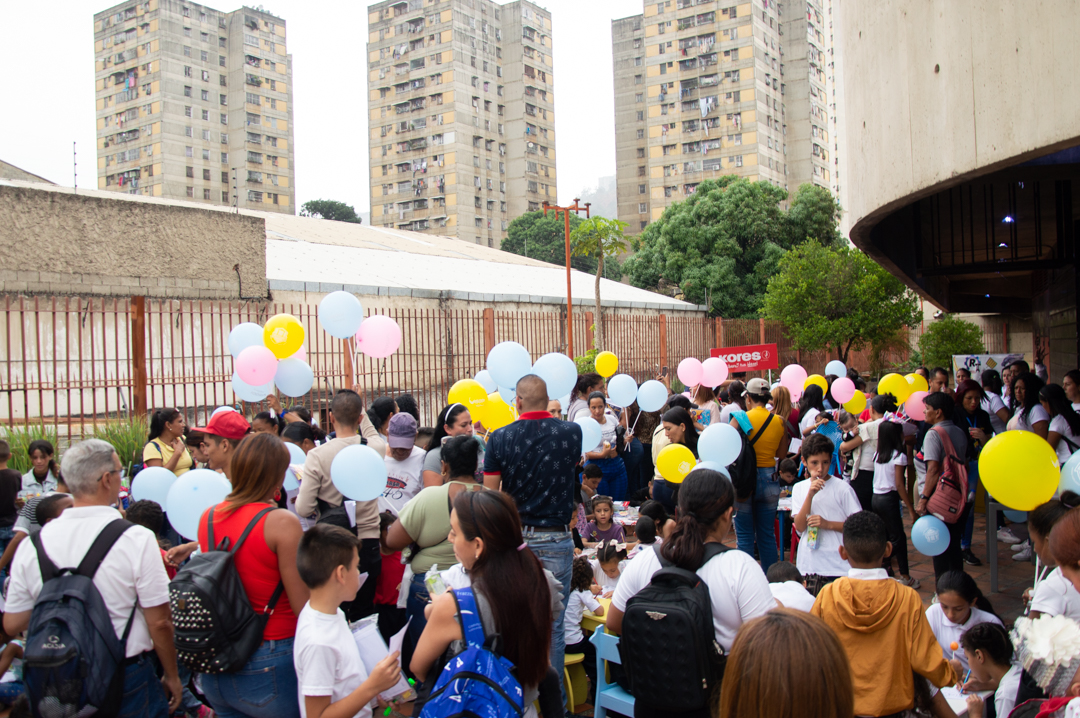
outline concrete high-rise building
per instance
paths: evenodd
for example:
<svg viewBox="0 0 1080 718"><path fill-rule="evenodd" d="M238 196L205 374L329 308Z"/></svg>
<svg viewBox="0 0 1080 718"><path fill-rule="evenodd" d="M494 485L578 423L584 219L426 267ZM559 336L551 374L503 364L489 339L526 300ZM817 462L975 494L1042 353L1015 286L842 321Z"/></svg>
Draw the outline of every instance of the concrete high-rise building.
<svg viewBox="0 0 1080 718"><path fill-rule="evenodd" d="M829 162L825 40L820 0L810 0L794 9L766 0L720 7L710 0L649 0L642 14L612 21L619 216L635 233L660 216L668 205L690 196L702 180L733 174L752 180L764 180L794 192L801 184L809 182L833 189Z"/></svg>
<svg viewBox="0 0 1080 718"><path fill-rule="evenodd" d="M524 213L540 209L544 200L556 203L556 167L551 14L537 5L523 0L500 5L489 0L445 0L434 5L422 0L391 0L369 6L369 81L371 224L434 233L498 248L510 221Z"/></svg>
<svg viewBox="0 0 1080 718"><path fill-rule="evenodd" d="M287 53L285 21L266 12L245 7L228 13L183 0L149 0L122 3L94 15L98 188L137 194L291 213L295 212L294 156L292 110L292 57Z"/></svg>

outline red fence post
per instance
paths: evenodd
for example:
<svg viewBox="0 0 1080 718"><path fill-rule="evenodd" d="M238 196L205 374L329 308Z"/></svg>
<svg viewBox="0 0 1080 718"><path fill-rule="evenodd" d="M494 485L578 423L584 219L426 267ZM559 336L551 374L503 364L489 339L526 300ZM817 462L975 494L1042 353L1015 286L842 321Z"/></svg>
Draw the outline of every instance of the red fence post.
<svg viewBox="0 0 1080 718"><path fill-rule="evenodd" d="M144 417L147 413L147 376L146 353L145 319L146 303L145 297L137 296L131 298L131 352L132 404L136 417Z"/></svg>
<svg viewBox="0 0 1080 718"><path fill-rule="evenodd" d="M659 318L659 335L660 363L661 367L668 365L667 346L667 336L666 315L660 313Z"/></svg>
<svg viewBox="0 0 1080 718"><path fill-rule="evenodd" d="M766 344L765 337L765 318L759 318L759 327L760 339L759 344Z"/></svg>
<svg viewBox="0 0 1080 718"><path fill-rule="evenodd" d="M594 325L594 314L590 311L585 312L586 338L586 351L591 351L594 347L594 332L587 330ZM609 346L612 340L608 339Z"/></svg>
<svg viewBox="0 0 1080 718"><path fill-rule="evenodd" d="M495 337L494 309L486 307L483 311L483 332L485 344L485 358L489 354L496 344Z"/></svg>

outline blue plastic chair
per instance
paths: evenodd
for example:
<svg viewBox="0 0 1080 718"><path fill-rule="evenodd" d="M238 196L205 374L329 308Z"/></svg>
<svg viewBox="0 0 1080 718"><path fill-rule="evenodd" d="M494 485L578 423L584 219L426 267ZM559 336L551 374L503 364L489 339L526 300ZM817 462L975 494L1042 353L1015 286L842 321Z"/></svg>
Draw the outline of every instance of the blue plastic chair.
<svg viewBox="0 0 1080 718"><path fill-rule="evenodd" d="M619 636L611 635L601 630L596 630L589 639L595 645L597 657L597 684L595 693L594 710L594 718L606 718L609 709L617 712L625 716L634 716L634 697L617 684L608 683L604 662L609 661L614 663L621 664L621 658L618 650Z"/></svg>

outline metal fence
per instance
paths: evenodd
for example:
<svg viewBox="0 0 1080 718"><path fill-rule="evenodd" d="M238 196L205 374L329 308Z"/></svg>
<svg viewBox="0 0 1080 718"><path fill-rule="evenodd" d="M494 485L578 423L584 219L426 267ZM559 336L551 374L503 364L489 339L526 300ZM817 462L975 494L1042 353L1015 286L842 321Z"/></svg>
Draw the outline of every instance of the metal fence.
<svg viewBox="0 0 1080 718"><path fill-rule="evenodd" d="M535 360L544 353L566 351L565 309L525 312L482 310L396 309L364 305L368 314L385 314L398 321L403 335L401 348L387 360L373 359L355 352L351 343L329 336L319 325L317 304L130 299L9 297L0 300L0 426L43 422L68 441L89 434L97 423L110 418L144 415L148 409L174 406L184 411L190 423L200 424L216 406L237 402L229 386L234 366L226 344L230 330L243 321L262 323L276 313L294 314L306 328L305 350L316 380L310 395L283 403L299 403L322 415L335 389L354 388L368 402L380 395L414 394L424 424L432 424L452 383L483 370L487 353L498 341L515 340L527 347ZM701 315L644 315L609 309L604 315L605 348L618 354L621 371L640 381L654 377L664 365L673 370L685 356L707 358L711 348L776 342L781 366L797 362L819 373L832 355L794 351L779 322L759 320L707 318ZM592 346L593 312L577 311L574 315L574 335L580 354ZM865 372L870 366L867 353L854 351L848 363ZM891 364L907 361L906 350L890 358ZM261 410L262 405L245 405L248 414Z"/></svg>

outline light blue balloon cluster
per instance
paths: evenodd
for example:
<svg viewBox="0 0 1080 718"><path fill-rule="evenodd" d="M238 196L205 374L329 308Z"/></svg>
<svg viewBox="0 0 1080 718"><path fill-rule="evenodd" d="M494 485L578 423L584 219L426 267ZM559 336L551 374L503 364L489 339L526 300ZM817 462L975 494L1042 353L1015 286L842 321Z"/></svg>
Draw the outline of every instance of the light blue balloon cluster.
<svg viewBox="0 0 1080 718"><path fill-rule="evenodd" d="M611 403L619 407L626 407L631 405L637 397L638 391L638 386L635 380L630 376L626 374L618 374L610 378L607 383L608 397Z"/></svg>
<svg viewBox="0 0 1080 718"><path fill-rule="evenodd" d="M158 467L144 467L133 479L131 485L131 496L134 501L147 500L154 502L165 508L169 491L178 478L173 472L163 466Z"/></svg>
<svg viewBox="0 0 1080 718"><path fill-rule="evenodd" d="M698 443L698 453L702 460L715 463L720 466L727 466L733 463L739 456L742 450L742 442L739 431L729 424L712 424L704 429L699 436Z"/></svg>
<svg viewBox="0 0 1080 718"><path fill-rule="evenodd" d="M943 553L948 548L950 540L948 528L942 520L933 515L925 515L916 520L912 527L911 535L912 543L919 552L927 556L937 556Z"/></svg>
<svg viewBox="0 0 1080 718"><path fill-rule="evenodd" d="M382 456L369 446L357 444L346 447L335 456L331 465L331 481L346 498L357 501L371 501L381 496L387 487L388 477L386 465Z"/></svg>
<svg viewBox="0 0 1080 718"><path fill-rule="evenodd" d="M341 339L351 338L355 335L364 319L364 310L358 298L351 293L339 290L328 294L319 304L318 313L319 321L323 329L332 336Z"/></svg>
<svg viewBox="0 0 1080 718"><path fill-rule="evenodd" d="M650 380L643 383L637 391L637 400L640 410L648 412L657 411L667 402L668 396L668 391L664 384L656 380Z"/></svg>
<svg viewBox="0 0 1080 718"><path fill-rule="evenodd" d="M561 353L549 353L540 357L531 368L531 372L545 381L549 398L553 399L571 393L576 383L578 375L576 366L573 360Z"/></svg>
<svg viewBox="0 0 1080 718"><path fill-rule="evenodd" d="M312 369L305 361L295 358L286 358L278 362L274 378L274 383L282 394L291 397L298 397L303 396L310 392L314 382L314 374Z"/></svg>
<svg viewBox="0 0 1080 718"><path fill-rule="evenodd" d="M515 388L518 381L531 371L532 365L531 357L527 349L518 342L506 341L496 345L487 356L486 365L489 374L499 387Z"/></svg>
<svg viewBox="0 0 1080 718"><path fill-rule="evenodd" d="M596 450L600 445L602 441L602 429L599 423L590 416L577 418L574 422L581 427L582 433L582 454Z"/></svg>
<svg viewBox="0 0 1080 718"><path fill-rule="evenodd" d="M164 506L170 523L180 535L190 540L197 540L200 518L208 509L222 502L232 490L232 486L224 475L208 469L195 469L182 475L173 483L168 492Z"/></svg>
<svg viewBox="0 0 1080 718"><path fill-rule="evenodd" d="M274 393L274 380L268 383L260 386L253 386L248 384L241 379L238 374L234 373L231 380L231 385L234 393L244 401L253 403L263 401L268 396Z"/></svg>
<svg viewBox="0 0 1080 718"><path fill-rule="evenodd" d="M229 350L234 359L245 349L254 346L264 346L264 336L263 327L257 324L249 322L244 322L234 327L229 334L228 343Z"/></svg>

